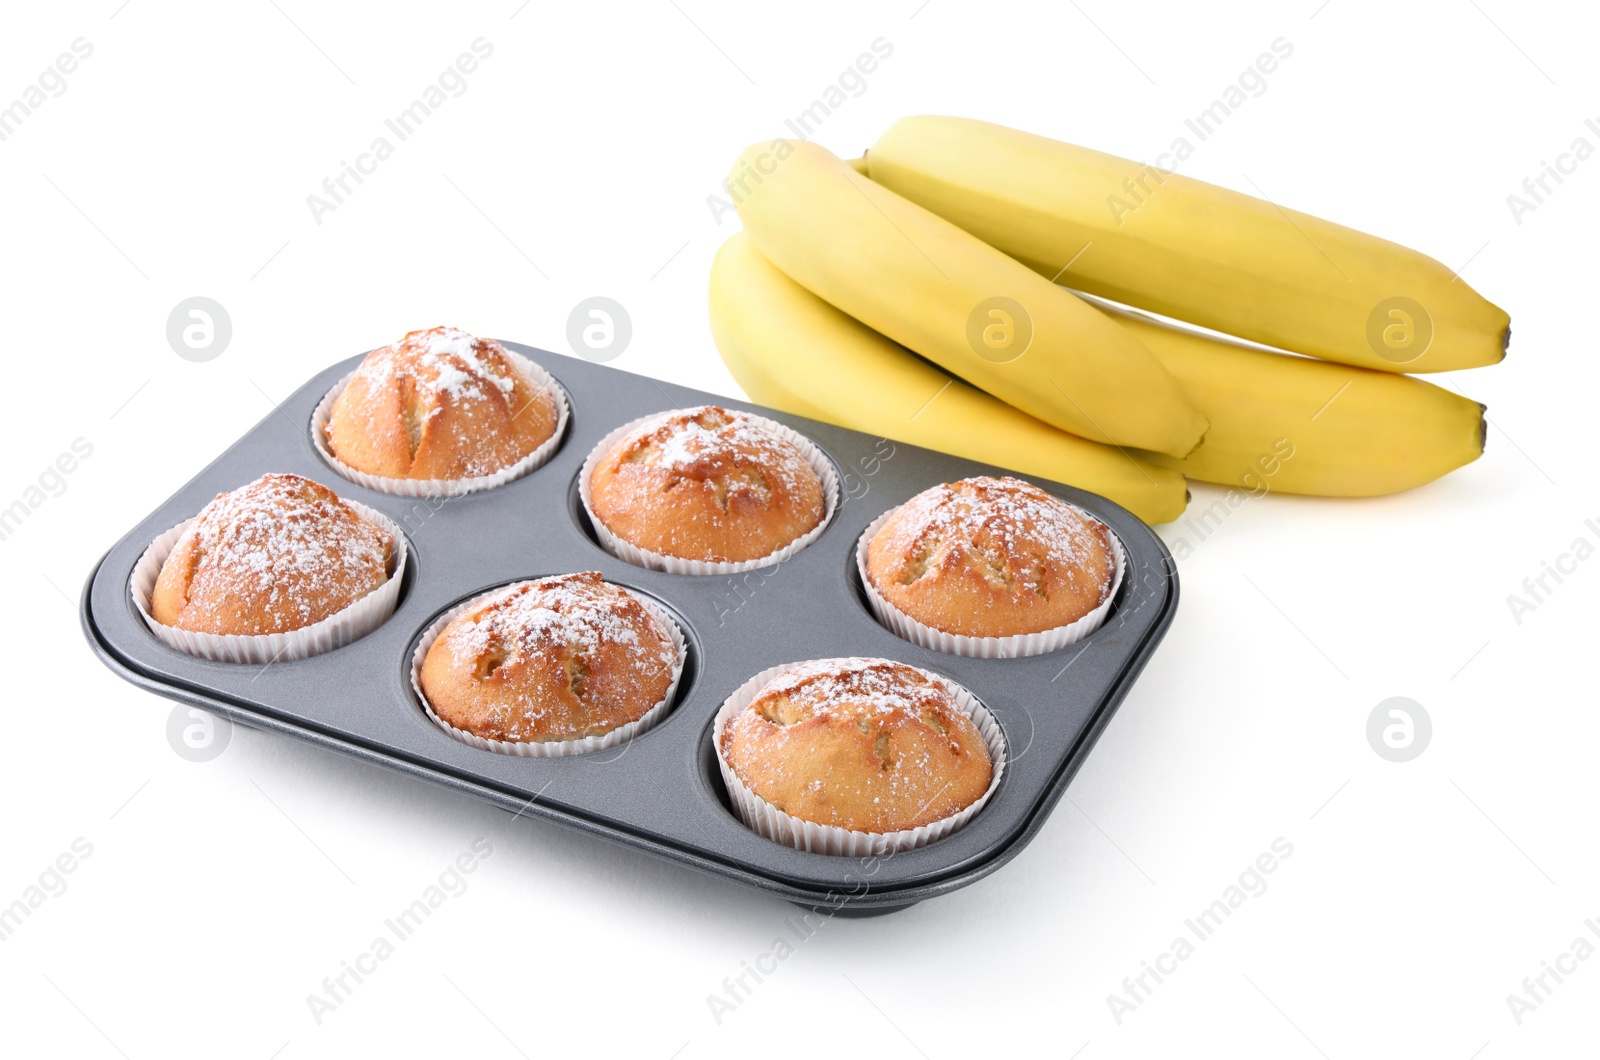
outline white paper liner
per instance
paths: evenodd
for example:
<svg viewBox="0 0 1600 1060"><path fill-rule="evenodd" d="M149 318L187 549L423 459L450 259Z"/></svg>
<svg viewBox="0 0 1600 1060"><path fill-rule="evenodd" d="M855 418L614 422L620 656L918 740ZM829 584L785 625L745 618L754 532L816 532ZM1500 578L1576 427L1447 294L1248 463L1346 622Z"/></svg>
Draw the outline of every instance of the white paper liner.
<svg viewBox="0 0 1600 1060"><path fill-rule="evenodd" d="M198 519L198 514L163 533L150 544L135 565L129 584L134 604L150 631L164 643L187 654L222 662L264 664L302 659L344 646L368 634L387 620L397 606L407 561L408 543L399 526L382 513L352 500L341 498L349 507L391 533L395 551L394 568L385 583L343 609L314 624L296 630L262 635L228 635L194 632L164 625L150 615L149 602L164 562L187 529Z"/></svg>
<svg viewBox="0 0 1600 1060"><path fill-rule="evenodd" d="M608 433L586 457L579 474L580 500L600 542L607 552L633 565L673 574L704 575L733 574L762 568L783 562L807 547L827 528L836 513L840 493L837 475L831 462L810 439L780 423L754 414L744 413L751 421L796 445L821 481L824 498L824 514L816 526L783 548L758 559L734 562L717 562L670 556L642 548L623 539L609 529L594 512L591 505L590 480L596 462L626 435L647 424L686 410L669 410L639 418Z"/></svg>
<svg viewBox="0 0 1600 1060"><path fill-rule="evenodd" d="M874 614L880 623L902 638L920 646L954 655L989 659L1029 657L1055 651L1080 641L1101 627L1112 609L1124 577L1126 559L1122 542L1109 527L1105 526L1113 557L1112 583L1105 599L1098 607L1074 622L1043 631L1002 637L978 637L947 632L916 620L885 598L872 583L867 567L868 546L884 523L897 511L897 507L880 515L866 529L856 543L856 561L859 577ZM1079 512L1099 525L1106 525L1091 514L1073 506Z"/></svg>
<svg viewBox="0 0 1600 1060"><path fill-rule="evenodd" d="M510 360L519 367L539 386L554 395L557 407L557 422L552 436L526 456L501 471L489 475L456 479L409 479L378 476L357 470L338 459L328 445L325 429L334 403L354 375L354 371L342 378L324 397L314 410L310 427L313 444L320 456L343 477L368 489L394 495L413 497L456 497L497 487L528 474L547 463L559 447L570 419L570 403L564 387L543 368L526 357L502 347Z"/></svg>
<svg viewBox="0 0 1600 1060"><path fill-rule="evenodd" d="M985 806L999 786L1007 759L1003 734L997 720L977 697L956 682L921 668L913 668L950 689L959 706L968 713L989 749L993 773L988 788L976 801L952 815L920 827L888 833L872 833L810 822L786 813L750 790L726 760L723 751L723 730L730 719L747 707L768 682L798 663L790 663L762 670L733 692L718 709L712 728L712 737L720 772L736 813L746 826L770 840L808 852L855 857L878 856L918 848L944 838L965 826Z"/></svg>
<svg viewBox="0 0 1600 1060"><path fill-rule="evenodd" d="M569 740L530 741L507 741L488 739L451 725L434 712L422 688L421 670L428 651L453 618L476 606L486 598L522 583L518 582L478 594L441 615L423 634L413 655L411 667L412 688L429 719L451 737L472 747L497 753L525 757L562 757L586 754L618 746L646 732L666 716L677 691L687 658L687 641L684 633L672 616L648 598L625 587L608 583L632 596L663 624L674 644L675 660L669 687L662 699L639 718L601 735Z"/></svg>

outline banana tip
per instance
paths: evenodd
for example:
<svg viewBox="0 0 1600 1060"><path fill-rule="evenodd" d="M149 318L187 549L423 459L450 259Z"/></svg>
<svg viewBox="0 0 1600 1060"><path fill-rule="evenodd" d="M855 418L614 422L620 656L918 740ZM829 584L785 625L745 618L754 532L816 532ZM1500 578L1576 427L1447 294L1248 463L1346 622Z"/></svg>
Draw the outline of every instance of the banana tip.
<svg viewBox="0 0 1600 1060"><path fill-rule="evenodd" d="M1486 449L1486 445L1488 425L1486 416L1487 406L1480 402L1478 405L1480 409L1479 436L1479 442L1480 456Z"/></svg>
<svg viewBox="0 0 1600 1060"><path fill-rule="evenodd" d="M1501 356L1500 360L1504 360L1508 353L1511 339L1511 327L1509 321L1502 335L1502 343Z"/></svg>

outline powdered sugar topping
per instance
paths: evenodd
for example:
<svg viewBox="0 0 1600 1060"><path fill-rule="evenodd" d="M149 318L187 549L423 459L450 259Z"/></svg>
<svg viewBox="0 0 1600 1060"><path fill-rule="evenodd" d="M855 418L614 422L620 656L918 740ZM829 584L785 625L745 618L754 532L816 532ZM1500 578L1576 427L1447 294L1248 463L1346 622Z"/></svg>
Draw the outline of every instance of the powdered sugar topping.
<svg viewBox="0 0 1600 1060"><path fill-rule="evenodd" d="M641 673L653 673L674 665L676 648L658 620L632 595L603 581L599 572L591 571L517 583L489 596L465 619L446 631L447 646L458 662L471 663L496 646L532 654L566 646L583 653L594 653L609 644L627 645L638 649L630 653L632 666ZM641 637L641 627L653 634Z"/></svg>
<svg viewBox="0 0 1600 1060"><path fill-rule="evenodd" d="M374 382L385 381L394 374L410 374L416 386L432 393L436 410L440 396L458 401L470 399L481 400L496 395L510 403L520 377L505 351L496 341L476 337L457 328L437 327L409 333L398 342L375 352L363 363L361 370L370 374ZM541 389L524 377L521 382L535 390ZM426 371L414 371L412 364Z"/></svg>
<svg viewBox="0 0 1600 1060"><path fill-rule="evenodd" d="M880 658L848 657L800 662L789 667L761 688L752 704L752 709L771 699L786 698L800 703L816 716L825 717L837 711L852 717L888 716L915 717L928 710L956 710L955 700L948 688L911 666Z"/></svg>
<svg viewBox="0 0 1600 1060"><path fill-rule="evenodd" d="M273 615L294 615L299 626L317 621L382 582L395 545L387 531L362 517L325 486L293 474L271 474L215 499L202 510L192 528L198 557L185 594L192 601L210 600L219 587L227 599L242 600Z"/></svg>
<svg viewBox="0 0 1600 1060"><path fill-rule="evenodd" d="M621 448L621 459L626 462L641 462L684 477L703 478L743 468L756 468L765 474L773 474L792 490L801 474L814 474L800 449L789 440L778 435L743 413L709 405L675 411L641 427Z"/></svg>
<svg viewBox="0 0 1600 1060"><path fill-rule="evenodd" d="M965 563L974 552L981 553L988 564L1014 579L1019 590L1043 591L1046 562L1080 567L1107 543L1106 528L1098 521L1031 484L1012 477L979 476L933 487L908 500L881 528L875 542L892 555L907 557L912 567ZM1110 587L1111 567L1106 563L1100 587L1102 599Z"/></svg>

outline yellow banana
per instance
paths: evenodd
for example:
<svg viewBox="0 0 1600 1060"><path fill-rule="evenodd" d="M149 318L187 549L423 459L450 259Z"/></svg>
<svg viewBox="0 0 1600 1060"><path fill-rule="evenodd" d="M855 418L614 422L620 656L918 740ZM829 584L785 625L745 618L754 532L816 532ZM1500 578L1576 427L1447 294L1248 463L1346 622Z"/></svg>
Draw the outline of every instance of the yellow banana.
<svg viewBox="0 0 1600 1060"><path fill-rule="evenodd" d="M1072 296L975 237L867 179L826 150L808 142L779 140L754 146L741 155L728 181L745 229L758 251L797 283L845 313L1019 409L1084 438L1183 456L1201 440L1207 423L1158 361L1123 329Z"/></svg>
<svg viewBox="0 0 1600 1060"><path fill-rule="evenodd" d="M970 119L925 116L901 119L867 152L869 178L956 224L1034 269L1082 291L1282 349L1390 372L1435 372L1483 366L1502 360L1509 340L1509 318L1438 261L1400 245L1161 168Z"/></svg>
<svg viewBox="0 0 1600 1060"><path fill-rule="evenodd" d="M714 338L730 371L753 400L792 413L1066 483L1107 496L1149 522L1169 522L1182 514L1186 501L1185 481L1179 472L1059 430L1021 412L947 374L811 294L762 257L744 233L736 234L724 244L713 263L710 284L710 317Z"/></svg>
<svg viewBox="0 0 1600 1060"><path fill-rule="evenodd" d="M1124 324L1162 361L1211 420L1205 443L1185 460L1154 459L1181 469L1190 478L1260 490L1331 496L1375 496L1420 486L1478 458L1484 449L1483 406L1453 392L1412 377L1266 351L1165 324L1143 315L1103 305L1104 311Z"/></svg>

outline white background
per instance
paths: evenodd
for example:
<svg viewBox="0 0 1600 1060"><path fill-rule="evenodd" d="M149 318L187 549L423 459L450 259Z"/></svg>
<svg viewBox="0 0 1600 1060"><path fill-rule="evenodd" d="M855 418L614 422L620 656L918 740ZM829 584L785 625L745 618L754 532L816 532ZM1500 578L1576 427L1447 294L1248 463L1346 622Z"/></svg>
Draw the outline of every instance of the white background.
<svg viewBox="0 0 1600 1060"><path fill-rule="evenodd" d="M1599 148L1592 9L1496 0L1430 3L1032 4L942 0L788 6L720 3L342 5L104 0L7 6L0 36L0 102L10 101L79 36L94 53L0 148L5 387L2 507L80 436L94 452L0 549L7 670L0 905L19 897L80 836L94 851L0 948L0 1029L8 1055L152 1056L780 1056L1167 1055L1544 1057L1593 1052L1600 959L1589 959L1518 1025L1505 1000L1600 918L1593 652L1600 560L1589 560L1518 624L1506 599L1581 536L1600 544L1593 438L1595 245L1600 160L1588 160L1519 225L1505 198L1581 135ZM1295 51L1183 170L1382 235L1437 256L1514 317L1509 360L1447 380L1491 407L1487 455L1476 464L1409 495L1369 501L1253 500L1204 541L1181 523L1161 532L1190 543L1177 622L1060 806L1023 855L980 884L885 919L829 923L719 1026L705 999L772 945L792 907L754 892L281 738L238 729L220 758L196 765L168 746L170 703L126 686L93 660L78 629L77 592L101 551L327 363L439 322L567 353L565 318L580 298L606 294L628 307L635 333L617 367L736 396L705 324L707 265L738 219L716 219L706 200L745 143L775 136L879 36L894 52L814 137L854 156L901 114L976 116L1135 157L1152 158L1279 36ZM478 836L495 851L454 898L320 1026L305 1002ZM495 50L454 97L319 226L305 200L480 35ZM1294 852L1245 906L1119 1025L1106 1002L1279 836ZM1385 762L1366 742L1367 715L1391 695L1416 699L1433 719L1433 741L1414 762ZM216 361L182 361L164 337L169 310L195 294L225 305L234 337ZM1195 511L1221 494L1197 486Z"/></svg>

